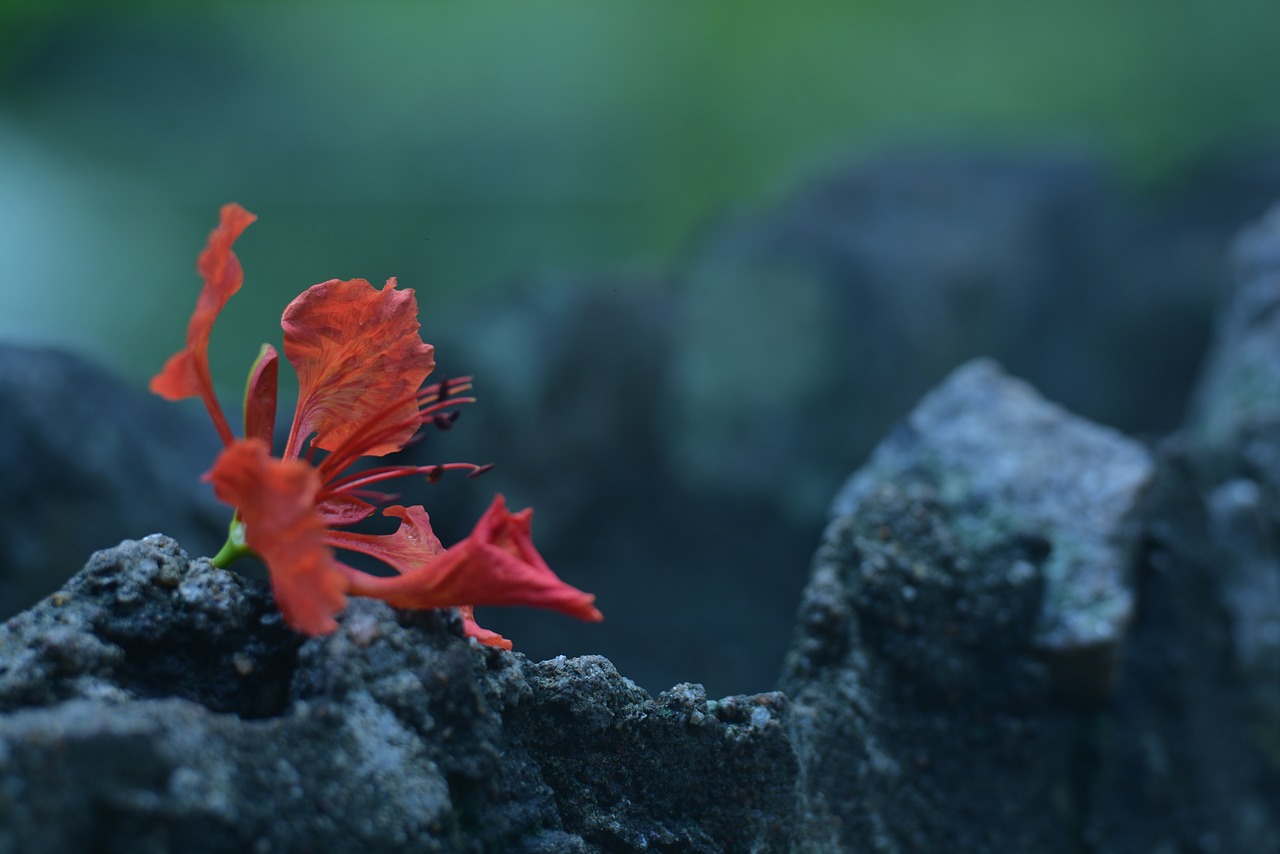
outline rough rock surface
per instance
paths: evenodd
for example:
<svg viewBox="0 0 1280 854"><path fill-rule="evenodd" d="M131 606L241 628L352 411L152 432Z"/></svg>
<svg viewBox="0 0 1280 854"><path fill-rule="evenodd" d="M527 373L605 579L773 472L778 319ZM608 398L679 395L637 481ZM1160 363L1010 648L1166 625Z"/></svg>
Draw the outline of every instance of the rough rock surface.
<svg viewBox="0 0 1280 854"><path fill-rule="evenodd" d="M931 490L950 511L949 526L961 537L960 552L971 556L1016 540L1036 559L1020 566L1025 575L1043 574L1044 606L1038 619L1037 646L1050 655L1068 679L1072 670L1105 671L1105 667L1083 665L1082 658L1111 662L1134 610L1130 566L1138 525L1139 497L1155 475L1152 459L1143 447L1112 430L1087 422L1042 399L1029 385L1007 376L990 360L978 360L961 367L926 397L874 452L869 462L845 485L832 506L833 516L852 515L869 495L887 484Z"/></svg>
<svg viewBox="0 0 1280 854"><path fill-rule="evenodd" d="M966 551L966 535L932 489L921 487L906 491L887 484L867 496L854 513L834 519L818 552L782 684L792 703L793 735L801 767L798 797L800 851L1073 851L1068 830L1049 807L1056 789L1069 779L1070 721L1053 705L1049 670L1036 655L1034 639L1044 587L1043 546L1019 536Z"/></svg>
<svg viewBox="0 0 1280 854"><path fill-rule="evenodd" d="M1278 603L1261 597L1240 614L1239 574L1260 569L1223 549L1214 493L1206 505L1192 456L1175 440L1154 457L1130 440L1069 415L983 361L962 368L923 401L843 490L816 559L781 686L792 702L792 730L799 766L797 849L807 851L1130 851L1280 852L1280 787L1274 681L1263 681L1239 633L1256 634L1258 621L1280 619Z"/></svg>
<svg viewBox="0 0 1280 854"><path fill-rule="evenodd" d="M782 683L794 704L795 736L802 769L802 835L809 850L1073 851L1076 843L1068 819L1050 809L1055 794L1072 799L1073 705L1096 706L1110 690L1115 657L1134 609L1130 568L1137 535L1138 501L1153 475L1152 459L1140 445L1062 411L988 361L977 361L959 369L918 405L841 492L802 602L800 624Z"/></svg>
<svg viewBox="0 0 1280 854"><path fill-rule="evenodd" d="M784 851L791 841L794 762L784 729L785 701L775 693L710 702L696 686L678 686L655 700L597 657L537 663L466 640L454 612L397 613L373 600L353 601L335 635L304 641L283 626L264 584L186 557L173 540L157 535L100 552L62 590L0 627L0 852L206 852L341 850L469 852Z"/></svg>

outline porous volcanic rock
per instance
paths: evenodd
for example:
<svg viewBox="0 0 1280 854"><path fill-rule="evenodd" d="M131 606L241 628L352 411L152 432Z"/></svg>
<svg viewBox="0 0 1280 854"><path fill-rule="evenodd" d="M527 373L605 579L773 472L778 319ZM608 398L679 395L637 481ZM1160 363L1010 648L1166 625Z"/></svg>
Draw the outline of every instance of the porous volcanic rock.
<svg viewBox="0 0 1280 854"><path fill-rule="evenodd" d="M679 686L655 700L599 658L557 659L540 664L466 640L456 611L396 612L378 601L354 600L331 636L305 640L283 626L265 584L187 557L172 539L156 535L99 552L63 589L0 627L0 851L257 852L312 850L578 852L666 850L783 851L790 845L795 765L783 725L786 702L776 693L708 702L698 686Z"/></svg>

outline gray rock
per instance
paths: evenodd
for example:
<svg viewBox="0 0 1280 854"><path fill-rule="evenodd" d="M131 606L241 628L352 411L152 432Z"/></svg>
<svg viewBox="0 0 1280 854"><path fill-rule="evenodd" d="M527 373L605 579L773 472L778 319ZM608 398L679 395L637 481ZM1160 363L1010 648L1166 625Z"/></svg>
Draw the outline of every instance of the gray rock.
<svg viewBox="0 0 1280 854"><path fill-rule="evenodd" d="M1251 711L1248 726L1274 756L1280 759L1280 557L1275 546L1280 536L1280 206L1242 233L1233 250L1233 284L1219 317L1216 335L1178 452L1194 472L1185 488L1203 494L1207 525L1206 540L1214 579L1205 594L1230 617L1226 624L1231 639L1228 654L1243 678L1245 704Z"/></svg>
<svg viewBox="0 0 1280 854"><path fill-rule="evenodd" d="M85 568L56 593L0 626L0 711L50 705L73 699L122 701L131 699L180 697L218 711L257 719L277 714L288 696L281 683L294 671L299 636L287 629L262 583L213 566L207 559L192 563L172 539L156 535L95 553Z"/></svg>
<svg viewBox="0 0 1280 854"><path fill-rule="evenodd" d="M1258 698L1274 695L1274 683L1255 686L1256 672L1239 667L1240 624L1276 625L1280 612L1271 598L1230 593L1240 568L1222 563L1249 556L1220 549L1224 524L1249 528L1264 504L1256 483L1229 480L1206 498L1194 455L1181 439L1164 444L1157 457L1115 433L1065 413L985 361L964 366L923 401L842 490L813 567L781 685L791 701L790 725L799 765L797 851L1133 851L1280 852L1278 718Z"/></svg>
<svg viewBox="0 0 1280 854"><path fill-rule="evenodd" d="M1037 646L1054 657L1067 679L1085 662L1111 660L1134 608L1129 569L1138 530L1139 498L1155 472L1147 450L1112 430L1080 419L1041 398L1031 387L1004 374L992 361L978 360L960 368L921 401L906 420L879 445L869 461L843 488L831 508L834 516L854 514L867 496L887 483L931 489L952 514L951 524L963 554L980 554L1005 542L1022 539L1028 551L1041 556L1022 568L1028 575L1043 573L1045 601L1037 624Z"/></svg>
<svg viewBox="0 0 1280 854"><path fill-rule="evenodd" d="M470 852L763 851L786 849L792 829L795 764L782 723L788 710L778 694L707 701L699 686L682 685L655 701L599 657L539 663L466 640L454 611L397 613L373 600L353 600L334 635L304 640L284 627L264 584L186 557L173 540L158 536L100 552L64 589L0 626L0 852L353 850Z"/></svg>
<svg viewBox="0 0 1280 854"><path fill-rule="evenodd" d="M1280 207L1276 207L1239 237L1234 247L1232 285L1218 318L1215 338L1196 392L1186 430L1203 455L1234 457L1238 454L1275 488L1280 486L1280 467L1274 458L1274 427L1280 420ZM1230 470L1233 460L1218 460Z"/></svg>
<svg viewBox="0 0 1280 854"><path fill-rule="evenodd" d="M779 692L710 700L701 685L681 683L653 698L600 656L532 661L466 640L454 612L396 612L377 602L355 599L329 637L304 639L284 628L265 583L188 559L174 541L158 536L100 552L62 590L0 627L0 851L276 851L329 848L404 851L604 852L609 851L1131 851L1280 852L1280 769L1267 719L1240 699L1252 695L1231 667L1233 614L1223 608L1214 538L1223 519L1248 516L1263 493L1240 479L1219 487L1206 513L1192 457L1170 444L1158 459L1117 434L1066 414L987 361L965 366L924 401L846 486L816 557ZM1264 603L1255 603L1259 619L1275 619Z"/></svg>
<svg viewBox="0 0 1280 854"><path fill-rule="evenodd" d="M776 693L708 700L701 685L683 683L659 695L655 701L601 657L559 658L526 668L533 695L512 714L513 725L542 768L543 777L555 791L565 825L608 851L670 850L767 852L789 850L792 839L796 762L783 725L789 710L785 698Z"/></svg>
<svg viewBox="0 0 1280 854"><path fill-rule="evenodd" d="M798 851L812 852L865 851L1074 852L1067 822L1050 808L1056 792L1069 779L1070 721L1053 706L1050 671L1036 653L1035 634L1044 587L1043 550L1035 540L1014 535L977 550L935 489L922 485L903 489L887 483L866 494L852 513L833 519L817 554L781 685L792 701L791 728L799 762Z"/></svg>
<svg viewBox="0 0 1280 854"><path fill-rule="evenodd" d="M511 454L469 499L429 501L435 523L459 536L495 487L539 508L539 543L565 577L600 594L616 636L554 618L508 632L549 650L599 642L611 654L537 662L466 642L452 613L396 613L377 602L353 601L335 635L306 641L283 627L264 583L188 559L174 541L158 536L99 552L62 590L0 627L0 852L341 849L455 851L1125 851L1280 852L1280 561L1280 350L1275 345L1280 247L1275 218L1253 230L1237 248L1237 281L1187 430L1150 453L1117 433L1074 417L986 361L969 364L928 395L842 491L813 566L779 692L709 699L701 686L683 682L654 698L619 670L654 685L670 671L749 686L782 647L806 518L876 429L864 401L889 411L974 344L952 324L958 306L998 351L1043 350L1034 372L1102 411L1123 413L1176 398L1188 306L1198 305L1200 253L1217 238L1211 222L1147 223L1092 212L1105 193L1082 167L907 162L829 179L694 259L684 292L556 293L493 315L478 350L440 348L480 378L487 413L448 435L445 459ZM217 451L209 426L139 393L115 413L78 362L20 351L13 359L8 457L23 505L10 516L44 557L28 563L45 592L75 544L54 522L147 529L131 511L159 506L163 521L204 517L196 477ZM1118 337L1082 359L1070 333L1083 314L1114 324ZM1139 287L1112 301L1108 276L1153 282L1172 269L1177 281L1153 303ZM1160 334L1137 344L1128 320L1138 310ZM165 450L161 435L208 438L209 447ZM227 514L210 501L209 546L217 547ZM1153 363L1165 368L1159 389L1133 383ZM833 337L808 321L844 324Z"/></svg>
<svg viewBox="0 0 1280 854"><path fill-rule="evenodd" d="M793 700L793 730L801 765L801 850L1074 851L1071 822L1050 807L1057 791L1071 792L1071 704L1095 707L1109 696L1119 646L1134 611L1129 567L1136 540L1138 500L1154 474L1148 452L1116 433L1067 414L986 360L962 366L918 405L841 491L801 604L800 621L781 685Z"/></svg>
<svg viewBox="0 0 1280 854"><path fill-rule="evenodd" d="M1090 846L1117 851L1280 852L1280 756L1276 718L1259 713L1258 695L1276 690L1238 665L1239 617L1223 605L1224 591L1237 571L1216 543L1216 522L1206 512L1202 481L1180 440L1163 443L1157 459L1157 477L1147 501L1144 543L1137 563L1136 590L1138 607L1122 648L1120 678L1108 704L1099 714L1078 720L1072 762L1078 835ZM1249 608L1260 617L1270 607L1272 621L1277 617L1274 605L1261 598ZM1236 495L1220 494L1213 502L1248 502L1247 488Z"/></svg>

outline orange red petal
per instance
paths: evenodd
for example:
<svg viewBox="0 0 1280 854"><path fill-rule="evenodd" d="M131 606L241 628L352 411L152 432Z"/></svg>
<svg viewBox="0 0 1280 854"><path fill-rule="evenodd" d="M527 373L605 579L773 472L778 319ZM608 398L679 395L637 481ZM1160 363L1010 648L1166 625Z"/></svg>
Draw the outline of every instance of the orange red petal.
<svg viewBox="0 0 1280 854"><path fill-rule="evenodd" d="M244 527L246 543L267 563L274 595L287 624L308 635L328 634L338 627L333 617L346 606L347 580L325 541L326 529L315 509L315 500L321 486L318 472L305 461L272 459L268 445L258 438L235 441L221 453L207 477L219 499L237 508Z"/></svg>
<svg viewBox="0 0 1280 854"><path fill-rule="evenodd" d="M273 439L277 404L278 372L278 353L270 344L264 344L251 370L246 389L244 404L245 438L260 438L270 446Z"/></svg>
<svg viewBox="0 0 1280 854"><path fill-rule="evenodd" d="M507 650L511 650L513 646L511 641L496 632L484 628L478 625L474 618L474 608L467 606L458 607L464 622L464 632L467 637L474 637L483 644Z"/></svg>
<svg viewBox="0 0 1280 854"><path fill-rule="evenodd" d="M297 457L302 442L314 432L313 446L331 451L359 440L375 421L381 428L389 422L397 426L390 433L382 429L352 456L380 456L401 449L420 427L416 392L434 367L433 348L420 339L417 302L413 290L397 290L393 278L380 291L362 279L332 280L311 287L289 304L282 319L285 355L299 373L300 395L285 457Z"/></svg>
<svg viewBox="0 0 1280 854"><path fill-rule="evenodd" d="M499 494L467 539L419 566L410 568L393 577L377 577L359 573L348 573L349 592L381 599L396 607L414 609L456 606L496 605L522 605L549 609L588 621L600 621L603 617L594 605L594 597L560 580L547 566L529 539L529 510L514 515L507 512L504 499Z"/></svg>
<svg viewBox="0 0 1280 854"><path fill-rule="evenodd" d="M339 492L325 495L317 502L316 512L326 526L342 526L354 524L376 513L376 506L355 496Z"/></svg>
<svg viewBox="0 0 1280 854"><path fill-rule="evenodd" d="M189 322L185 348L172 356L150 383L150 391L171 401L196 396L202 397L225 444L230 444L233 436L214 394L208 363L208 342L216 318L230 297L239 290L243 282L243 269L232 248L235 241L257 217L235 203L222 206L219 226L214 229L198 259L197 268L204 282L196 307Z"/></svg>
<svg viewBox="0 0 1280 854"><path fill-rule="evenodd" d="M428 515L421 506L407 507L395 505L384 508L382 515L403 520L393 534L379 535L340 531L329 531L327 541L331 546L370 555L387 564L400 573L413 572L430 563L446 551L432 530Z"/></svg>

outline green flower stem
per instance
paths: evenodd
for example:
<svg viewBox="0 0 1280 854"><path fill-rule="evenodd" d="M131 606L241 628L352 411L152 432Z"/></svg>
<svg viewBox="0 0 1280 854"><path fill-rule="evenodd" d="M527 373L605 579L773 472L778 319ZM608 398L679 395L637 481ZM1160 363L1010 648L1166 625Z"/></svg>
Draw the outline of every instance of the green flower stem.
<svg viewBox="0 0 1280 854"><path fill-rule="evenodd" d="M244 525L237 515L233 520L229 528L228 538L221 549L212 559L212 563L219 568L225 568L240 558L251 556L255 553L245 542Z"/></svg>

